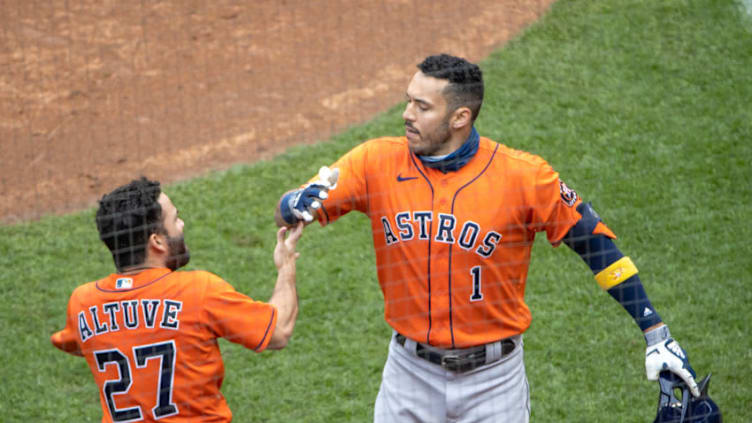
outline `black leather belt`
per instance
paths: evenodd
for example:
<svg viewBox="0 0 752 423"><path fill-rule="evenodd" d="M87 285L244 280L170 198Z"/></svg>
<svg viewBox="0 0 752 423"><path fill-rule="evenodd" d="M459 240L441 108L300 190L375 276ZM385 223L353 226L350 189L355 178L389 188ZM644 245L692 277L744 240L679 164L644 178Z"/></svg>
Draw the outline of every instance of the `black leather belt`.
<svg viewBox="0 0 752 423"><path fill-rule="evenodd" d="M454 351L441 352L432 350L425 347L421 343L416 343L416 355L421 358L440 366L446 370L460 373L469 371L486 364L486 348L483 346L468 348L466 352L458 354ZM513 352L516 346L514 341L508 338L501 341L501 353L499 359ZM395 336L396 343L405 346L406 337L398 333Z"/></svg>

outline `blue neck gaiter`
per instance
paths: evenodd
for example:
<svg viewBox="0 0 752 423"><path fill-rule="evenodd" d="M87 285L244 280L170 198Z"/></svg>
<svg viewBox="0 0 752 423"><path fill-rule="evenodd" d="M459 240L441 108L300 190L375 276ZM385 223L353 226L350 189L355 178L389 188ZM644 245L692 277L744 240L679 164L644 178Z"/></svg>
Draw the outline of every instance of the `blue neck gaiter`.
<svg viewBox="0 0 752 423"><path fill-rule="evenodd" d="M473 127L470 135L460 148L446 156L439 158L435 158L424 156L418 156L425 167L437 169L444 173L451 171L456 171L462 167L470 161L478 151L479 143L479 135L476 129Z"/></svg>

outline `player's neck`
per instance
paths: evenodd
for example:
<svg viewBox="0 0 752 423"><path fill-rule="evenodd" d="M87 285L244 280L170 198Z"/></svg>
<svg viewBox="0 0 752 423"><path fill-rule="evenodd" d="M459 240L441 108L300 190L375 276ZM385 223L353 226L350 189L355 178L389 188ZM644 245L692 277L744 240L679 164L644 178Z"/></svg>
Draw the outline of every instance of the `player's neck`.
<svg viewBox="0 0 752 423"><path fill-rule="evenodd" d="M131 275L136 274L148 269L167 268L166 264L163 260L159 260L148 253L146 260L138 265L129 266L119 270L118 273L124 275Z"/></svg>
<svg viewBox="0 0 752 423"><path fill-rule="evenodd" d="M473 128L464 129L459 131L454 131L451 133L450 140L447 142L442 155L448 155L455 152L459 149L467 142Z"/></svg>
<svg viewBox="0 0 752 423"><path fill-rule="evenodd" d="M118 274L125 275L134 275L142 272L145 270L151 269L162 268L166 266L145 266L141 265L143 266L135 266L122 269L118 271Z"/></svg>

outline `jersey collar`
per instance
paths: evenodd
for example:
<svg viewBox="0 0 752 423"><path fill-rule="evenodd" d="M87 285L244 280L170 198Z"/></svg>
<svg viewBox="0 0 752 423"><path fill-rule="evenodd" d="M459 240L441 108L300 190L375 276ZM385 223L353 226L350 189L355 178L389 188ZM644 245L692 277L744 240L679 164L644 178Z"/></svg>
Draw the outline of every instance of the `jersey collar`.
<svg viewBox="0 0 752 423"><path fill-rule="evenodd" d="M112 274L108 277L97 282L97 288L102 291L113 292L121 292L144 287L160 280L172 272L169 268L150 268L133 275Z"/></svg>

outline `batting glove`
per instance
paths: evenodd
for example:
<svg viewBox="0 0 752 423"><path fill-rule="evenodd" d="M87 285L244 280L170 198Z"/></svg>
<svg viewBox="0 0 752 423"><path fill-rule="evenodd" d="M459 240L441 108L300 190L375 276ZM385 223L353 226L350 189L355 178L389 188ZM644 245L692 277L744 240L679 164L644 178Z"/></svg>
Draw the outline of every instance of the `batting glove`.
<svg viewBox="0 0 752 423"><path fill-rule="evenodd" d="M300 189L292 191L284 195L280 203L280 214L283 220L288 224L293 225L302 220L307 223L313 221L315 210L321 207L321 200L328 199L328 192L336 187L339 174L339 169L330 169L324 165L319 171L319 179L306 185Z"/></svg>
<svg viewBox="0 0 752 423"><path fill-rule="evenodd" d="M700 393L698 386L695 380L696 374L689 362L687 353L671 336L667 326L665 325L650 331L645 334L645 338L648 345L646 351L646 371L648 380L654 381L659 379L659 375L661 371L668 370L680 377L686 384L689 388L693 396L698 397Z"/></svg>

